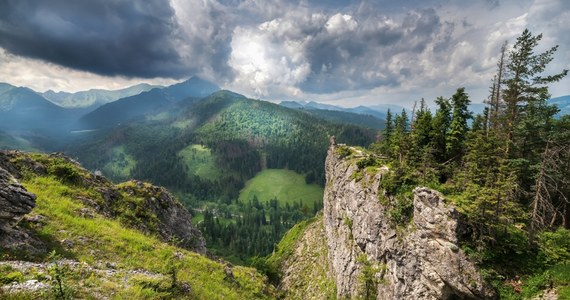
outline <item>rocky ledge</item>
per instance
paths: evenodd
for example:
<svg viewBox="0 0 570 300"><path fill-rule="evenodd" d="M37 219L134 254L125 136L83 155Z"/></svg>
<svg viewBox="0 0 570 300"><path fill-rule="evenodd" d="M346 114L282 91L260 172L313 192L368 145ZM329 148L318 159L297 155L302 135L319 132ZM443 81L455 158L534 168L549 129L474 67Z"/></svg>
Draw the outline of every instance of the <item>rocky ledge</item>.
<svg viewBox="0 0 570 300"><path fill-rule="evenodd" d="M337 288L338 299L376 296L377 299L491 299L496 297L494 290L484 281L475 264L460 248L460 236L467 226L462 223L462 215L438 192L425 188L416 188L413 192L413 216L410 222L405 224L396 224L390 221L390 205L383 205L386 199L379 187L383 175L389 170L384 167L371 171L359 170L356 162L365 155L358 150L332 144L328 152L326 163L327 182L324 195L324 223L330 259ZM343 152L350 152L353 154L345 158Z"/></svg>
<svg viewBox="0 0 570 300"><path fill-rule="evenodd" d="M0 231L10 231L23 216L31 211L35 206L35 202L36 196L33 194L28 192L10 173L1 167L0 168Z"/></svg>

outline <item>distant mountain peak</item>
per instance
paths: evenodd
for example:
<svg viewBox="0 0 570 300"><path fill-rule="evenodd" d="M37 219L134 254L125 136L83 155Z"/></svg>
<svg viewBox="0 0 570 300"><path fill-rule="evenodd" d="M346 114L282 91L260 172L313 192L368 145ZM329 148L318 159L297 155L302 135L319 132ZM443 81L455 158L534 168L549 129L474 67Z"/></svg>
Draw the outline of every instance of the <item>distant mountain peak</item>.
<svg viewBox="0 0 570 300"><path fill-rule="evenodd" d="M193 76L188 79L184 81L174 84L165 88L166 92L171 96L179 100L192 96L193 97L204 97L209 95L215 92L220 90L220 87L213 83L197 76Z"/></svg>

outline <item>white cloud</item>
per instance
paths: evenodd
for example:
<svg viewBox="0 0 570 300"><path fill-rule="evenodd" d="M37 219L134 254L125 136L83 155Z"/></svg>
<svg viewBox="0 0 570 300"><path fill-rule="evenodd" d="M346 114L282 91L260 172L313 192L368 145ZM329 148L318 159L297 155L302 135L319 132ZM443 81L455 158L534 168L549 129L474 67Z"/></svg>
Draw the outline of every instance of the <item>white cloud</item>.
<svg viewBox="0 0 570 300"><path fill-rule="evenodd" d="M337 13L330 18L325 25L326 30L330 33L334 35L335 34L342 34L348 31L353 31L357 29L358 24L351 15Z"/></svg>
<svg viewBox="0 0 570 300"><path fill-rule="evenodd" d="M237 90L260 97L271 97L293 95L299 95L300 91L296 86L301 82L305 80L310 70L308 63L302 54L302 43L293 40L282 43L276 43L273 37L285 28L292 28L292 23L276 19L252 28L239 27L234 30L231 46L232 50L229 64L236 72L236 80L229 85Z"/></svg>
<svg viewBox="0 0 570 300"><path fill-rule="evenodd" d="M119 89L144 82L159 85L168 85L173 84L176 80L165 78L156 78L150 79L102 76L87 72L74 70L38 60L31 59L13 55L0 48L0 77L8 83L17 86L25 86L39 92L43 92L48 90L73 92L97 88L104 89Z"/></svg>

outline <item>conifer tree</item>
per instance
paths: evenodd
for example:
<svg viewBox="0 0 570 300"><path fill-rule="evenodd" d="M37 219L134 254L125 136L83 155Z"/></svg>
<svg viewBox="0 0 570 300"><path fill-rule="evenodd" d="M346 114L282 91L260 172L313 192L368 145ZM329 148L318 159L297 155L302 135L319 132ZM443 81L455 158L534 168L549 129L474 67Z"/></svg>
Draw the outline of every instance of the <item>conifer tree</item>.
<svg viewBox="0 0 570 300"><path fill-rule="evenodd" d="M394 122L394 131L392 136L390 140L390 156L397 160L401 164L403 164L405 160L410 149L409 136L409 122L407 114L404 108L400 115L396 115Z"/></svg>
<svg viewBox="0 0 570 300"><path fill-rule="evenodd" d="M432 146L435 159L440 163L444 163L447 158L446 153L446 138L449 128L451 121L451 107L448 99L442 97L438 97L435 101L438 107L435 114L434 118L432 120Z"/></svg>
<svg viewBox="0 0 570 300"><path fill-rule="evenodd" d="M465 145L464 144L468 130L469 130L467 122L471 117L471 112L467 109L470 102L469 98L463 87L461 86L451 98L451 104L453 111L448 135L446 143L446 149L449 159L458 161L464 153L465 149Z"/></svg>
<svg viewBox="0 0 570 300"><path fill-rule="evenodd" d="M506 149L508 153L512 154L512 144L519 145L527 143L526 138L537 137L524 132L530 128L523 128L522 131L516 132L522 121L528 125L541 119L552 117L554 114L551 108L546 105L546 101L550 96L548 92L547 84L558 81L568 74L568 70L564 70L558 74L545 76L541 75L544 71L549 63L553 60L553 56L558 47L557 45L544 52L537 54L534 51L542 37L542 34L534 36L528 29L525 29L514 45L513 49L508 53L508 61L506 65L506 77L504 81L506 88L503 93L503 99L506 105L506 116L505 124L507 140L510 143ZM525 153L527 144L522 146L519 153Z"/></svg>

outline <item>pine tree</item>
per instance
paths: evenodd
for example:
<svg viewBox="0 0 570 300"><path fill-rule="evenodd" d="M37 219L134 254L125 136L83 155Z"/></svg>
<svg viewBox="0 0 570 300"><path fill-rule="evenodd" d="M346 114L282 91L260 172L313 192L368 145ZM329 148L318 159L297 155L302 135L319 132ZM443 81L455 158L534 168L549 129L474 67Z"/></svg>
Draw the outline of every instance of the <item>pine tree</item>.
<svg viewBox="0 0 570 300"><path fill-rule="evenodd" d="M447 159L446 142L446 138L449 128L451 121L451 106L448 99L442 97L438 97L435 102L438 106L434 117L432 120L432 146L435 159L440 163L444 163Z"/></svg>
<svg viewBox="0 0 570 300"><path fill-rule="evenodd" d="M409 122L407 114L404 108L400 115L396 115L394 121L394 131L392 136L390 140L390 148L389 152L391 157L396 160L401 164L403 164L408 155L408 151L410 150L409 135Z"/></svg>
<svg viewBox="0 0 570 300"><path fill-rule="evenodd" d="M469 98L463 87L458 89L451 99L451 104L453 111L450 127L446 143L446 149L448 156L448 158L453 160L458 161L465 152L465 146L464 144L468 130L469 130L467 122L471 117L471 112L467 109L470 102Z"/></svg>
<svg viewBox="0 0 570 300"><path fill-rule="evenodd" d="M488 102L488 110L486 126L493 129L497 129L500 123L499 121L502 103L501 99L502 93L502 86L505 69L505 59L507 43L506 41L502 46L500 52L499 60L497 64L497 73L494 77Z"/></svg>
<svg viewBox="0 0 570 300"><path fill-rule="evenodd" d="M505 124L507 140L509 144L506 149L509 154L512 154L512 145L516 146L527 142L523 140L530 136L524 128L521 132L516 132L521 122L530 121L525 124L529 124L552 113L546 104L546 100L550 97L548 90L547 84L558 81L568 74L568 70L564 70L559 73L554 75L542 76L541 74L552 60L558 46L553 47L543 53L535 54L534 49L542 38L542 34L534 36L528 29L525 29L514 45L513 49L508 53L508 61L506 65L506 78L503 83L507 86L503 94L503 99L506 104L506 117ZM524 153L527 149L519 148L520 153Z"/></svg>

